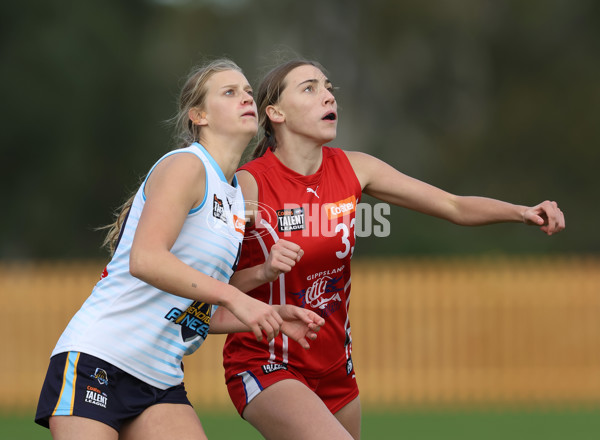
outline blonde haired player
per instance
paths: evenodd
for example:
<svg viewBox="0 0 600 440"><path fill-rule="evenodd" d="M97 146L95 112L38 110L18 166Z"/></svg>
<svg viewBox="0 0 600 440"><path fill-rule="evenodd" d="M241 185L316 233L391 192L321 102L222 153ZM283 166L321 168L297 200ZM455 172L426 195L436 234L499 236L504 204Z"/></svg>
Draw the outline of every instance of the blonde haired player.
<svg viewBox="0 0 600 440"><path fill-rule="evenodd" d="M183 146L163 156L152 168L134 196L125 206L107 240L115 246L112 258L91 294L70 322L54 348L38 405L36 422L49 428L56 439L200 439L206 438L201 424L187 397L183 382L183 357L197 350L210 332L249 331L258 342L266 335L269 341L283 330L306 349L323 319L310 311L291 307L276 308L252 298L227 283L236 267L244 231L244 204L241 191L234 174L242 153L257 130L257 115L251 87L239 67L229 60L217 60L192 72L182 90L177 125ZM267 279L290 269L296 263L281 256L277 247L267 262L256 269Z"/></svg>

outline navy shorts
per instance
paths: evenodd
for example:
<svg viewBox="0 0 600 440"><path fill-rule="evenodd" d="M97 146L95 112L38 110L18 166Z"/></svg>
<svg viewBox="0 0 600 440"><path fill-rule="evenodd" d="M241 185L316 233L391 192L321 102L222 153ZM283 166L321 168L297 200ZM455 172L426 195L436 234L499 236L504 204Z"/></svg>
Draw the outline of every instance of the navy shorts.
<svg viewBox="0 0 600 440"><path fill-rule="evenodd" d="M165 390L154 387L140 380L109 363L93 356L77 352L64 352L52 357L42 389L34 422L49 428L49 417L72 415L97 420L119 431L124 422L139 415L150 406L161 403L190 404L183 383Z"/></svg>

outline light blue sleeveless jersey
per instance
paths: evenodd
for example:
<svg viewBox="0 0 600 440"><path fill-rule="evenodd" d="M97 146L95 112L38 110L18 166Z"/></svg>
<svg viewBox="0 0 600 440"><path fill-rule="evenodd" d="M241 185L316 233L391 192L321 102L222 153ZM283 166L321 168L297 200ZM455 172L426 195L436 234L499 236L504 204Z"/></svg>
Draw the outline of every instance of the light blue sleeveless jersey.
<svg viewBox="0 0 600 440"><path fill-rule="evenodd" d="M162 389L179 384L183 381L182 358L194 352L203 342L207 335L211 315L217 306L200 303L159 290L129 275L129 257L134 234L145 202L144 181L136 195L115 253L104 274L80 309L74 316L61 336L52 354L69 351L80 351L103 359L145 382ZM201 144L194 143L190 147L173 151L162 157L159 161L173 154L193 154L203 161L206 172L206 193L201 205L189 212L171 252L186 264L205 274L224 282L228 282L237 264L244 228L244 203L242 193L234 177L233 187L226 180L222 170Z"/></svg>

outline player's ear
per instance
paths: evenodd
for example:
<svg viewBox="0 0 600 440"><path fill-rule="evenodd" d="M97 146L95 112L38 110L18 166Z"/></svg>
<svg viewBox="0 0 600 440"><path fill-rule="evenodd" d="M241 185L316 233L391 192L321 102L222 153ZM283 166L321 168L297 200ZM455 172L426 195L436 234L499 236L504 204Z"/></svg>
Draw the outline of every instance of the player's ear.
<svg viewBox="0 0 600 440"><path fill-rule="evenodd" d="M203 126L208 124L208 122L206 118L206 112L197 107L192 107L188 112L188 116L194 125Z"/></svg>
<svg viewBox="0 0 600 440"><path fill-rule="evenodd" d="M270 105L268 106L267 106L265 111L266 111L267 116L272 122L277 123L281 123L285 121L285 115L281 109L278 106L274 105Z"/></svg>

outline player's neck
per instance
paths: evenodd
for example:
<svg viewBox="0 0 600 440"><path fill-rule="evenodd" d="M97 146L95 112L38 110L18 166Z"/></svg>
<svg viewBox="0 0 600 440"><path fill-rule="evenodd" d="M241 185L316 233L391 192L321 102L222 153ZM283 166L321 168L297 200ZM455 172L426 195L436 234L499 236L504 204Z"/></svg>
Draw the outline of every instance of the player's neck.
<svg viewBox="0 0 600 440"><path fill-rule="evenodd" d="M227 181L231 183L234 175L239 165L244 149L248 142L246 141L236 142L231 139L222 143L216 139L212 139L209 141L204 141L207 143L201 143L220 167Z"/></svg>
<svg viewBox="0 0 600 440"><path fill-rule="evenodd" d="M279 146L275 149L274 153L279 160L287 167L300 174L306 176L314 174L320 167L322 162L322 146L313 144L309 145L289 147L284 145Z"/></svg>

